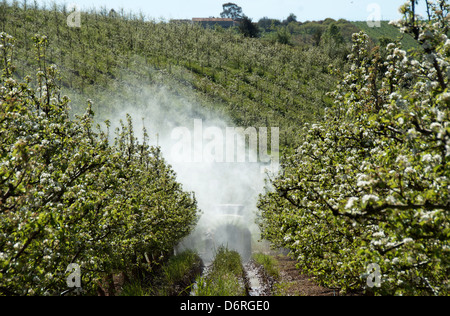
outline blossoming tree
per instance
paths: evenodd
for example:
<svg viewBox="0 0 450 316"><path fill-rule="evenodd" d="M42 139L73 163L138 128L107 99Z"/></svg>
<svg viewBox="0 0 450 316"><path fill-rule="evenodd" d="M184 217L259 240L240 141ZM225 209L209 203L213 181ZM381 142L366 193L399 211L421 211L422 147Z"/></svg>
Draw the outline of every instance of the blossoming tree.
<svg viewBox="0 0 450 316"><path fill-rule="evenodd" d="M356 290L379 294L421 294L442 295L449 294L450 256L450 183L450 94L448 89L450 77L449 5L445 1L427 2L429 17L423 20L414 13L414 0L401 7L404 18L396 23L405 32L412 33L421 45L420 49L407 53L396 43L387 44L385 51L378 47L370 50L368 37L365 33L354 34L353 50L349 57L352 66L350 71L343 75L334 71L343 78L331 95L335 101L334 107L327 109L323 123L313 124L305 129L304 140L295 155L286 158L282 173L270 183L274 189L260 198L259 205L263 235L276 245L289 249L298 261L298 266L307 272L314 274L323 285L348 291ZM369 282L374 264L379 265L380 281L378 287Z"/></svg>
<svg viewBox="0 0 450 316"><path fill-rule="evenodd" d="M69 116L69 98L61 97L57 84L57 67L46 65L47 37L35 36L38 73L34 81L28 76L24 82L15 79L12 59L15 39L4 33L0 34L0 103L0 295L58 295L66 290L67 266L77 263L81 270L81 284L85 294L95 294L101 282L120 271L129 275L149 270L183 238L191 232L197 221L196 199L176 182L174 173L162 158L159 149L149 146L146 131L143 142L138 142L134 135L130 117L117 132L114 144L110 144L108 133L93 128L93 114L90 102L85 114L72 120Z"/></svg>

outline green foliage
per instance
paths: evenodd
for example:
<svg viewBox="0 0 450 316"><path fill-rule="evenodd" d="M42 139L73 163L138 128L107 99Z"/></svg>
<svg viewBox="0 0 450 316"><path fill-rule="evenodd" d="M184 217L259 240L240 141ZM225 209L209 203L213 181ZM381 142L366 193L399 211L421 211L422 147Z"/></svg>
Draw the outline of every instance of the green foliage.
<svg viewBox="0 0 450 316"><path fill-rule="evenodd" d="M224 247L220 247L218 250L214 260L212 264L211 269L207 275L202 277L197 280L197 287L195 291L195 296L246 296L246 291L245 286L243 283L244 270L241 261L240 255L236 251L231 251Z"/></svg>
<svg viewBox="0 0 450 316"><path fill-rule="evenodd" d="M280 273L278 268L276 259L272 256L261 253L255 253L252 255L252 259L257 263L263 266L265 271L272 277L276 279L280 278Z"/></svg>
<svg viewBox="0 0 450 316"><path fill-rule="evenodd" d="M37 30L48 37L47 59L58 66L60 78L56 82L64 92L73 99L80 94L95 101L93 107L97 115L102 117L111 110L109 100L98 100L97 95L108 95L122 84L127 84L126 77L132 75L150 86L172 86L174 82L195 91L200 103L232 119L236 126L252 126L281 127L281 147L293 145L298 137L294 127L322 118L324 107L331 105L330 99L324 96L336 83L335 77L328 73L328 66L335 63L337 67L344 67L344 60L335 60L321 47L293 47L246 37L231 29L217 31L192 24L143 21L141 17L123 13L111 16L105 11L83 12L81 16L81 28L71 28L66 25L67 13L64 7L55 5L49 10L43 10L36 6L13 6L7 3L0 3L0 29L16 37L15 58L20 61L15 72L16 77L23 78L37 67L33 52L33 43L30 39ZM85 108L77 105L72 103L73 111L81 113Z"/></svg>
<svg viewBox="0 0 450 316"><path fill-rule="evenodd" d="M290 33L287 28L288 27L281 26L276 28L276 32L271 32L264 34L263 39L272 43L273 44L278 43L284 45L288 45L293 46L292 39L292 37Z"/></svg>
<svg viewBox="0 0 450 316"><path fill-rule="evenodd" d="M258 22L258 26L262 31L267 32L273 31L277 26L281 25L281 21L276 19L271 19L267 17L262 17Z"/></svg>
<svg viewBox="0 0 450 316"><path fill-rule="evenodd" d="M220 14L222 18L230 18L235 20L238 19L242 18L243 14L242 8L237 5L238 4L232 3L226 3L224 4L223 5L223 9L224 11Z"/></svg>
<svg viewBox="0 0 450 316"><path fill-rule="evenodd" d="M253 38L257 38L259 35L260 31L256 24L252 22L252 19L246 16L242 16L244 17L239 21L239 29L242 34L246 37Z"/></svg>
<svg viewBox="0 0 450 316"><path fill-rule="evenodd" d="M200 275L202 271L202 262L198 254L189 250L173 256L166 261L153 273L146 278L135 278L126 282L120 291L120 296L179 296L183 295L186 296L190 295L193 283Z"/></svg>
<svg viewBox="0 0 450 316"><path fill-rule="evenodd" d="M337 21L332 19L327 19L323 21L318 21L296 22L292 21L288 23L286 21L282 24L279 20L275 20L267 18L263 18L258 23L258 25L264 33L263 37L271 39L274 34L279 33L284 34L285 29L290 35L290 43L301 46L310 45L320 46L329 43L330 39L339 44L350 44L352 41L352 34L363 31L370 37L370 41L375 45L381 44L383 39L388 39L389 43L397 41L401 42L403 48L407 50L418 47L418 44L410 34L401 33L399 29L392 25L387 21L381 21L381 27L370 27L366 21L351 22L343 19Z"/></svg>
<svg viewBox="0 0 450 316"><path fill-rule="evenodd" d="M381 21L381 27L369 27L367 22L351 22L362 31L363 31L371 38L374 43L378 45L383 43L383 39L388 39L389 43L397 41L400 41L403 48L407 51L411 49L418 48L418 44L410 34L401 33L399 29L387 21Z"/></svg>
<svg viewBox="0 0 450 316"><path fill-rule="evenodd" d="M336 44L343 44L344 42L344 37L342 36L340 28L338 27L336 23L333 23L329 25L324 35L325 35L325 40L328 42L332 42Z"/></svg>
<svg viewBox="0 0 450 316"><path fill-rule="evenodd" d="M337 21L333 19L327 19L323 21L308 21L304 23L299 22L297 23L290 23L287 27L293 38L293 42L298 45L312 45L319 46L321 45L323 36L327 37L331 32L333 36L339 33L340 41L347 43L351 43L352 34L361 30L351 22L342 19Z"/></svg>
<svg viewBox="0 0 450 316"><path fill-rule="evenodd" d="M395 295L449 295L450 255L449 191L450 168L450 96L448 88L450 77L450 41L446 35L448 28L449 10L449 5L443 2L443 7L434 10L433 18L428 21L407 19L399 22L404 31L414 34L414 30L419 30L417 37L421 49L409 55L396 44L391 42L383 51L369 49L369 38L365 33L355 34L352 52L349 57L352 64L350 71L342 76L342 81L331 95L335 101L334 106L326 110L324 122L306 127L302 144L293 155L285 159L282 175L270 182L275 191L267 192L259 201L262 219L260 225L264 237L281 247L289 249L303 271L310 273L323 285L348 291L364 289L368 293ZM367 281L372 272L367 269L373 262L381 267L381 287L369 287ZM406 6L407 18L414 15L410 7ZM341 76L337 69L334 74Z"/></svg>
<svg viewBox="0 0 450 316"><path fill-rule="evenodd" d="M217 251L214 261L212 265L212 271L210 274L213 278L215 273L219 274L224 272L233 274L238 277L242 276L244 272L242 264L240 255L235 251L228 250L226 247L221 246Z"/></svg>
<svg viewBox="0 0 450 316"><path fill-rule="evenodd" d="M171 251L176 243L191 232L197 221L197 209L195 200L190 193L183 192L180 184L175 181L175 175L161 156L159 149L148 145L148 137L144 129L144 141L140 144L134 135L130 117L117 132L114 143L110 145L108 133L93 128L94 115L91 102L83 115L71 120L69 116L69 98L59 95L57 71L56 65L47 66L48 37L34 35L38 68L35 83L36 88L31 87L32 79L27 76L24 83L12 78L11 57L13 53L13 39L5 33L0 33L2 70L0 85L0 221L2 229L0 236L0 293L8 295L57 295L66 289L66 268L71 263L78 263L81 268L83 290L88 294L94 293L98 283L103 277L117 271L131 272L141 269L151 269L165 253Z"/></svg>
<svg viewBox="0 0 450 316"><path fill-rule="evenodd" d="M169 259L169 261L164 265L163 269L163 273L164 283L169 286L173 286L184 279L186 275L189 275L190 271L199 267L201 259L199 257L197 253L188 250L180 254Z"/></svg>
<svg viewBox="0 0 450 316"><path fill-rule="evenodd" d="M124 285L122 289L121 288L120 296L127 296L136 297L151 296L152 292L152 291L144 286L140 280L134 280Z"/></svg>
<svg viewBox="0 0 450 316"><path fill-rule="evenodd" d="M288 24L292 22L297 22L297 18L295 14L293 13L291 13L284 22L286 24Z"/></svg>

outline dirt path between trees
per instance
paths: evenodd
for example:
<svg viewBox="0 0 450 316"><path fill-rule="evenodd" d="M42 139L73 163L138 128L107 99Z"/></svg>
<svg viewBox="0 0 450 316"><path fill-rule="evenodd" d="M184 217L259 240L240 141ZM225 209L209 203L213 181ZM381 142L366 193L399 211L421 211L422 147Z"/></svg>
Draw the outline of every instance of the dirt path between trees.
<svg viewBox="0 0 450 316"><path fill-rule="evenodd" d="M276 256L275 259L277 260L280 273L280 280L274 284L275 295L288 296L335 296L340 295L338 291L319 286L314 282L314 278L302 274L296 267L296 261L286 256Z"/></svg>
<svg viewBox="0 0 450 316"><path fill-rule="evenodd" d="M314 278L302 274L301 271L296 268L296 261L286 256L280 255L273 256L275 257L277 264L277 268L279 272L279 276L277 279L267 274L264 267L252 260L248 262L244 265L249 290L248 292L250 296L335 296L340 295L338 291L319 286L314 282Z"/></svg>
<svg viewBox="0 0 450 316"><path fill-rule="evenodd" d="M264 296L271 296L272 292L273 285L275 281L274 279L269 277L262 266L256 263L252 259L244 265L246 281L248 288L248 296L258 296L256 297Z"/></svg>

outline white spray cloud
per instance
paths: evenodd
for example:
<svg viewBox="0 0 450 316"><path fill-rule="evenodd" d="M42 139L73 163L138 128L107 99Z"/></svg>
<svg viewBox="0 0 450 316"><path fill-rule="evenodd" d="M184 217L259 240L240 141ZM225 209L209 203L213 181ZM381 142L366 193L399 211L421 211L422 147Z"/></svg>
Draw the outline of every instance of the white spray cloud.
<svg viewBox="0 0 450 316"><path fill-rule="evenodd" d="M98 97L99 101L97 105L100 114L96 120L103 121L107 119L111 122L111 131L120 126L120 120L126 121L126 114L131 115L133 122L133 129L138 139L143 140L142 130L144 126L150 136L150 144L160 146L164 158L172 167L177 175L177 181L181 183L186 191L194 192L202 215L197 229L192 236L183 242L184 246L196 248L206 260L210 259L214 250L221 245L240 251L243 256L248 256L242 245L248 243L248 230L257 235L257 227L255 223L257 196L264 191L267 163L249 162L249 157L255 157L256 153L246 152L246 162L239 162L237 153L246 142L237 140L233 161L225 159L231 141L227 137L227 130L233 126L229 119L223 115L201 106L195 101L195 92L171 86L170 88L133 81L117 85L116 92ZM214 143L219 139L218 134L223 135L223 162L216 162L211 158L220 156ZM175 147L187 139L191 140L189 150L185 150L185 155L191 156L180 158ZM278 139L277 130L275 130L272 144L277 145ZM255 131L263 131L256 127ZM198 129L201 122L202 130ZM273 161L278 164L278 158Z"/></svg>

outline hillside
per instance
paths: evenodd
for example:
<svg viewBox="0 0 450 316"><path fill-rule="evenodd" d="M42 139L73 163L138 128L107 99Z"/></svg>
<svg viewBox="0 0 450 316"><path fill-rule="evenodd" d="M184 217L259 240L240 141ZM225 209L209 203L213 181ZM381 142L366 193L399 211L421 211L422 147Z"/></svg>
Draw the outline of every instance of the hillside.
<svg viewBox="0 0 450 316"><path fill-rule="evenodd" d="M398 40L401 42L403 49L408 50L419 47L417 43L410 34L404 34L400 33L399 29L393 25L389 24L389 21L381 21L381 27L369 27L366 22L353 22L351 23L361 30L367 33L376 44L380 44L380 40L384 41L384 43L388 43L393 42Z"/></svg>
<svg viewBox="0 0 450 316"><path fill-rule="evenodd" d="M0 29L16 37L16 50L15 59L19 61L16 73L20 78L36 70L32 37L38 29L40 35L47 36L49 45L46 54L47 62L56 64L61 72L60 84L63 90L72 100L72 108L79 113L84 108L83 101L88 98L92 100L99 119L106 119L117 110L113 108L119 98L128 103L140 103L135 91L158 89L162 86L167 87L176 97L180 95L207 108L213 108L238 126L280 126L283 146L294 143L298 129L305 122L320 120L325 107L332 103L326 96L336 82L336 78L328 73L329 64L341 69L345 65L352 34L363 28L375 42L381 35L393 39L400 33L393 27L383 22L381 29L371 29L363 22L336 21L329 19L320 22L290 23L288 28L295 46L290 46L264 40L245 38L233 29L215 31L192 24L145 22L141 17L133 15L112 16L105 12L82 12L82 28L69 28L66 22L68 13L64 7L54 5L51 9L43 10L38 7L3 3L0 15ZM337 43L326 40L332 27L340 38ZM411 43L407 40L406 44L409 48Z"/></svg>
<svg viewBox="0 0 450 316"><path fill-rule="evenodd" d="M117 109L118 99L140 106L136 91L157 93L163 85L176 96L182 96L206 108L211 108L229 119L237 126L280 126L283 147L295 143L299 128L306 122L321 120L324 107L331 105L331 100L325 96L336 83L336 78L329 73L329 65L342 69L345 65L353 33L364 29L376 44L379 38L396 39L400 34L396 28L383 21L381 28L369 28L365 22L336 21L329 19L324 21L300 23L292 22L286 27L295 46L285 45L265 40L246 38L233 29L223 30L204 29L198 25L160 22L146 22L142 17L130 14L114 15L101 11L82 12L82 28L71 28L67 26L67 8L55 5L49 9L2 2L0 16L0 29L16 38L16 52L14 57L17 62L16 76L23 77L36 71L32 37L37 30L48 39L46 58L48 64L56 64L60 70L62 91L72 99L72 108L79 114L84 108L84 100L91 99L99 119L108 119ZM413 47L412 39L407 34L402 42L406 48Z"/></svg>
<svg viewBox="0 0 450 316"><path fill-rule="evenodd" d="M111 92L121 91L121 96L128 102L134 102L137 94L129 88L139 81L136 91L145 86L150 89L165 86L176 95L181 95L227 116L238 126L280 126L283 145L290 144L296 139L295 132L303 123L320 119L324 107L331 104L326 94L337 80L327 72L331 63L343 68L344 61L331 56L321 47L295 47L246 38L231 29L217 31L190 24L147 22L136 16L111 16L104 12L82 12L82 28L69 28L66 23L67 13L63 7L55 6L49 10L7 4L3 1L0 19L0 29L17 38L15 59L19 61L16 73L19 77L32 73L37 66L34 58L32 37L37 30L49 40L46 53L47 63L55 63L61 71L60 85L72 100L91 98L94 102L94 109L101 119L117 109L111 108ZM75 110L79 110L78 101L71 105Z"/></svg>
<svg viewBox="0 0 450 316"><path fill-rule="evenodd" d="M329 42L330 37L334 37L340 43L351 44L353 34L362 31L368 34L372 42L376 45L380 45L380 39L385 43L393 42L399 39L406 50L419 47L410 34L402 34L398 28L388 23L390 21L381 21L380 27L370 27L366 21L360 21L352 22L344 19L336 20L329 18L321 21L291 22L287 24L276 20L270 20L262 19L258 24L263 33L263 38L277 40L276 32L282 34L285 30L289 35L290 44L302 46L304 45L313 46L318 46L323 45Z"/></svg>

